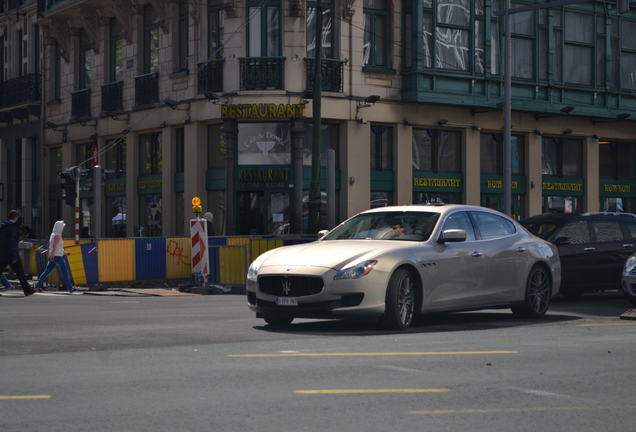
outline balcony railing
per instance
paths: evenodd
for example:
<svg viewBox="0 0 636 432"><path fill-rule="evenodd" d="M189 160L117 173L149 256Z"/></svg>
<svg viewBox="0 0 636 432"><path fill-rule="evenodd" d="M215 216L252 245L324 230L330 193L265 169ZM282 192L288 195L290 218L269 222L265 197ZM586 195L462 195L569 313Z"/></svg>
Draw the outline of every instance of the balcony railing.
<svg viewBox="0 0 636 432"><path fill-rule="evenodd" d="M221 92L223 89L223 67L224 59L212 59L198 64L198 93L215 92Z"/></svg>
<svg viewBox="0 0 636 432"><path fill-rule="evenodd" d="M91 100L90 89L83 89L72 93L72 102L71 113L73 119L83 119L91 117L91 109L90 111Z"/></svg>
<svg viewBox="0 0 636 432"><path fill-rule="evenodd" d="M37 0L38 13L39 12L43 12L47 10L60 3L64 3L70 0Z"/></svg>
<svg viewBox="0 0 636 432"><path fill-rule="evenodd" d="M246 58L240 58L240 86L241 90L283 89L283 75L285 57L248 57Z"/></svg>
<svg viewBox="0 0 636 432"><path fill-rule="evenodd" d="M23 0L8 0L8 6L7 10L15 9L16 8L23 4Z"/></svg>
<svg viewBox="0 0 636 432"><path fill-rule="evenodd" d="M158 71L146 74L135 77L135 104L138 106L148 105L156 103L159 101L159 78Z"/></svg>
<svg viewBox="0 0 636 432"><path fill-rule="evenodd" d="M336 59L321 59L321 91L342 92L343 78L343 70L344 60ZM314 82L314 76L315 60L310 58L306 58L306 86L307 90L313 90Z"/></svg>
<svg viewBox="0 0 636 432"><path fill-rule="evenodd" d="M0 84L0 107L8 107L31 102L40 103L40 74L29 74L16 78L10 79L1 83Z"/></svg>
<svg viewBox="0 0 636 432"><path fill-rule="evenodd" d="M116 81L118 82L109 83L102 85L101 92L102 99L101 104L101 108L103 113L112 113L122 111L123 107L123 81Z"/></svg>

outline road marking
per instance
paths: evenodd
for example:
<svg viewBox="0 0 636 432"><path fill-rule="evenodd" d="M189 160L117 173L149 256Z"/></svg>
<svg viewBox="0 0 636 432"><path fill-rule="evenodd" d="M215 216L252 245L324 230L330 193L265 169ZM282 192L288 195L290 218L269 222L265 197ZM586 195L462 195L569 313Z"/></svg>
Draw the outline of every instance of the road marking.
<svg viewBox="0 0 636 432"><path fill-rule="evenodd" d="M435 352L373 352L351 353L344 352L342 353L285 353L263 354L231 354L227 357L257 358L276 357L343 357L366 356L426 356L449 355L473 355L496 354L517 354L520 352L516 350L499 350L495 351L457 351Z"/></svg>
<svg viewBox="0 0 636 432"><path fill-rule="evenodd" d="M478 409L441 410L424 410L410 411L409 414L422 415L437 415L460 414L487 414L510 413L537 412L560 411L579 411L616 409L625 410L631 410L636 408L636 405L616 405L614 406L579 406L547 407L534 407L512 408Z"/></svg>
<svg viewBox="0 0 636 432"><path fill-rule="evenodd" d="M110 303L115 304L134 304L141 303L138 301L113 301Z"/></svg>
<svg viewBox="0 0 636 432"><path fill-rule="evenodd" d="M628 323L616 322L618 323L598 323L582 324L578 324L578 326L583 327L593 327L614 326L633 326L636 324Z"/></svg>
<svg viewBox="0 0 636 432"><path fill-rule="evenodd" d="M49 395L15 395L11 396L7 395L0 395L0 400L24 400L45 399L49 399L52 397Z"/></svg>
<svg viewBox="0 0 636 432"><path fill-rule="evenodd" d="M299 394L369 394L392 393L436 393L449 392L449 389L437 388L406 388L402 389L334 389L312 390L295 390L294 393Z"/></svg>

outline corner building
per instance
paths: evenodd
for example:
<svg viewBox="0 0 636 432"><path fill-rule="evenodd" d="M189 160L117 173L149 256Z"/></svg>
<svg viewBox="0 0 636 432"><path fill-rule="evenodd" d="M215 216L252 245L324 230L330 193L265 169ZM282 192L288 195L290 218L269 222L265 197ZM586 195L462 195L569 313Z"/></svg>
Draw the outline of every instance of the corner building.
<svg viewBox="0 0 636 432"><path fill-rule="evenodd" d="M313 64L316 46L316 2L291 0L239 1L50 0L40 3L40 26L44 35L45 167L43 178L49 192L45 206L47 222L60 217L72 221L72 208L63 206L56 167L82 166L81 219L83 236L162 236L186 234L192 196L202 196L204 207L214 214L213 235L307 232L307 198L311 177ZM499 0L324 0L322 6L321 186L326 200L327 149L335 149L337 221L374 206L435 201L502 207L502 55L503 37L496 13L501 7ZM636 210L636 11L618 16L614 1L599 2L517 14L512 19L513 101L512 130L513 214L519 218L545 212ZM104 167L102 186L92 176L92 164ZM513 7L535 3L514 1Z"/></svg>

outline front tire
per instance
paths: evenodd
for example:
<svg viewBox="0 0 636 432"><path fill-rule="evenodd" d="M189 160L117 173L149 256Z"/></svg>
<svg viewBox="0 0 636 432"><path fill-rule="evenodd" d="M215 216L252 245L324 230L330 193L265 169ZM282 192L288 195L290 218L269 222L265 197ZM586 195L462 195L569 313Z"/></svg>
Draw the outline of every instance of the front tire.
<svg viewBox="0 0 636 432"><path fill-rule="evenodd" d="M401 268L396 271L391 277L387 288L385 304L385 313L383 317L383 322L389 329L396 330L404 330L410 327L414 319L416 298L415 291L415 282L411 273L407 269Z"/></svg>
<svg viewBox="0 0 636 432"><path fill-rule="evenodd" d="M543 316L548 309L550 304L552 291L552 284L549 272L544 266L536 265L530 271L527 281L525 299L521 304L516 305L511 308L514 314L520 316L533 318Z"/></svg>
<svg viewBox="0 0 636 432"><path fill-rule="evenodd" d="M263 316L264 321L271 327L280 328L284 328L290 325L294 318L295 317L287 315L279 314L275 315L271 314L268 314Z"/></svg>

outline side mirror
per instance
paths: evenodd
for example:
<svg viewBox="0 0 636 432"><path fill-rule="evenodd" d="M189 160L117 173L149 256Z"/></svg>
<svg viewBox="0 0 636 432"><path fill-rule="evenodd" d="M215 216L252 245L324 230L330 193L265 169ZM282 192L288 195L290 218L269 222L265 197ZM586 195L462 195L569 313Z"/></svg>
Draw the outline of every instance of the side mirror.
<svg viewBox="0 0 636 432"><path fill-rule="evenodd" d="M567 237L562 236L555 239L554 243L558 246L563 245L569 245L571 242L569 238Z"/></svg>
<svg viewBox="0 0 636 432"><path fill-rule="evenodd" d="M466 231L462 229L448 229L444 230L438 240L438 243L455 242L462 242L466 240Z"/></svg>
<svg viewBox="0 0 636 432"><path fill-rule="evenodd" d="M321 238L325 236L329 231L330 230L320 230L318 233L318 237Z"/></svg>

